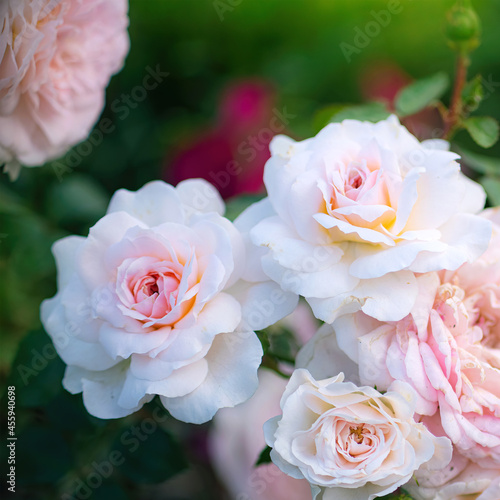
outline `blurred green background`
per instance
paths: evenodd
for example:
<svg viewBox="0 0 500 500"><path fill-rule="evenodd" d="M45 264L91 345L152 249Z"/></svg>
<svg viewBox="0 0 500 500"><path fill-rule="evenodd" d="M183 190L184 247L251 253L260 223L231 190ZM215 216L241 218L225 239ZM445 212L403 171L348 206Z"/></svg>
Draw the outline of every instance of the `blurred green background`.
<svg viewBox="0 0 500 500"><path fill-rule="evenodd" d="M72 396L61 389L63 363L48 351L39 359L35 357L49 342L39 323L39 302L55 293L56 269L49 249L55 240L69 233L84 234L104 214L111 194L119 188L137 189L150 180L170 177L169 168L177 151L188 148L195 138L216 126L222 90L235 82L258 78L267 82L275 88L275 106L294 115L286 129L295 138L305 138L316 132L315 117L319 109L334 103L361 103L368 95L372 84L388 67L388 86L397 78L420 78L444 69L452 77L455 59L443 36L444 17L452 1L400 0L400 13L391 15L388 23L347 61L340 43L354 44L355 35L391 3L386 0L130 0L131 50L123 70L113 78L107 92L107 104L102 117L111 119L113 131L43 168L24 168L19 179L11 184L5 174L0 178L0 305L1 327L0 372L3 387L10 383L17 386L17 498L52 499L71 494L77 479L87 477L90 463L104 459L115 446L117 437L152 413L156 403L149 404L141 413L119 421L104 422L89 416L83 408L80 395ZM219 499L225 497L207 459L204 441L207 426L193 427L168 420L159 424L154 438L145 441L137 452L91 493L91 499ZM473 2L483 23L482 45L473 53L470 76L480 73L491 88L477 113L500 118L500 0L477 0ZM150 67L168 73L158 87L119 111L115 103L141 84ZM478 151L463 131L455 139L463 147ZM498 144L483 154L498 158L500 151ZM5 393L2 398L2 414L6 408ZM188 466L179 477L168 478ZM182 448L191 450L183 458Z"/></svg>

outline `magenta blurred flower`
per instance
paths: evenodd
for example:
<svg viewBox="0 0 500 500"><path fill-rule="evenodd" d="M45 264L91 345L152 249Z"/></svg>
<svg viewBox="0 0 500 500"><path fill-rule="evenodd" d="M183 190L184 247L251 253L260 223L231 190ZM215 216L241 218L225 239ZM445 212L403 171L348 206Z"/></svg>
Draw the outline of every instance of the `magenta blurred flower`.
<svg viewBox="0 0 500 500"><path fill-rule="evenodd" d="M222 196L226 198L245 193L257 193L263 191L263 172L264 164L270 156L269 144L273 136L284 131L286 126L280 120L280 114L275 110L276 95L269 83L261 80L247 80L229 86L223 93L219 103L217 117L213 126L194 137L185 145L175 152L165 171L164 178L173 185L185 179L199 177L208 180L219 190Z"/></svg>

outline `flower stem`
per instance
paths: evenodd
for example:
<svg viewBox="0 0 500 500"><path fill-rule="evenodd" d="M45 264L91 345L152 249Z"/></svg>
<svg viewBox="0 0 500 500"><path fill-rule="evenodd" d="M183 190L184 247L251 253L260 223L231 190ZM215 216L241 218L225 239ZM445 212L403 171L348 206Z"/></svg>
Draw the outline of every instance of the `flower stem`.
<svg viewBox="0 0 500 500"><path fill-rule="evenodd" d="M449 140L454 133L461 119L462 107L463 109L462 100L462 93L467 77L467 70L470 62L468 56L463 53L459 53L457 57L456 73L453 92L449 110L445 120L445 124L443 136L444 139Z"/></svg>

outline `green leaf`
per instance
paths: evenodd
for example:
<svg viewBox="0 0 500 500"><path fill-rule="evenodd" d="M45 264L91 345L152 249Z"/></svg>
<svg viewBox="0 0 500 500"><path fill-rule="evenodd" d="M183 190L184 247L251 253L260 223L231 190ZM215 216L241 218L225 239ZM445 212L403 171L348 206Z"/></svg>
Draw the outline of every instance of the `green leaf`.
<svg viewBox="0 0 500 500"><path fill-rule="evenodd" d="M385 104L380 102L371 102L366 104L347 106L335 113L330 119L330 123L340 122L347 119L350 119L362 121L377 122L385 119L390 116L390 112L387 109Z"/></svg>
<svg viewBox="0 0 500 500"><path fill-rule="evenodd" d="M276 327L272 327L268 329L268 337L270 345L269 350L269 354L281 361L293 364L295 363L295 359L299 349L296 339L292 332L286 328Z"/></svg>
<svg viewBox="0 0 500 500"><path fill-rule="evenodd" d="M113 448L118 452L122 462L118 469L127 478L138 483L156 483L164 481L186 469L188 465L181 446L172 435L160 427L154 418L146 417L132 426L123 430Z"/></svg>
<svg viewBox="0 0 500 500"><path fill-rule="evenodd" d="M398 116L405 116L414 114L436 101L445 93L449 86L449 77L445 72L440 72L426 78L417 80L400 91L397 96L395 104Z"/></svg>
<svg viewBox="0 0 500 500"><path fill-rule="evenodd" d="M470 117L462 123L474 141L483 148L488 148L494 145L498 141L499 135L499 126L497 121L491 117Z"/></svg>
<svg viewBox="0 0 500 500"><path fill-rule="evenodd" d="M270 454L272 449L271 447L267 446L263 449L258 458L255 465L256 467L260 465L270 463L272 462Z"/></svg>
<svg viewBox="0 0 500 500"><path fill-rule="evenodd" d="M482 83L482 79L481 75L477 75L465 85L462 94L462 99L464 108L464 112L467 114L471 112L476 110L481 102L484 96L484 92Z"/></svg>
<svg viewBox="0 0 500 500"><path fill-rule="evenodd" d="M459 151L465 164L473 170L480 173L485 174L496 175L500 175L500 159L483 155L477 154L461 148Z"/></svg>
<svg viewBox="0 0 500 500"><path fill-rule="evenodd" d="M491 177L484 177L480 179L480 182L483 186L486 192L489 199L491 205L500 205L500 179Z"/></svg>
<svg viewBox="0 0 500 500"><path fill-rule="evenodd" d="M268 352L270 347L270 343L268 335L266 331L265 330L261 330L256 332L257 336L259 339L261 343L263 350L264 355Z"/></svg>

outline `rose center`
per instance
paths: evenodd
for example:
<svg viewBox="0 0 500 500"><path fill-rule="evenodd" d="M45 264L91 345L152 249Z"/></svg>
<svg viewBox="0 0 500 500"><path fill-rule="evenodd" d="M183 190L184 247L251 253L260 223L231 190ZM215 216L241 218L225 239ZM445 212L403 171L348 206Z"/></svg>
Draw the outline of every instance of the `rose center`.
<svg viewBox="0 0 500 500"><path fill-rule="evenodd" d="M352 188L357 189L362 185L363 181L360 175L359 174L354 177L355 178L350 179L350 181L349 183Z"/></svg>
<svg viewBox="0 0 500 500"><path fill-rule="evenodd" d="M144 279L142 286L142 290L143 292L146 296L150 296L154 294L159 292L159 289L157 281L158 280L158 276L156 273L151 275Z"/></svg>
<svg viewBox="0 0 500 500"><path fill-rule="evenodd" d="M349 436L353 436L354 440L360 445L363 441L363 436L366 432L365 428L364 430L364 425L359 425L361 426L354 427L350 427L350 432Z"/></svg>

